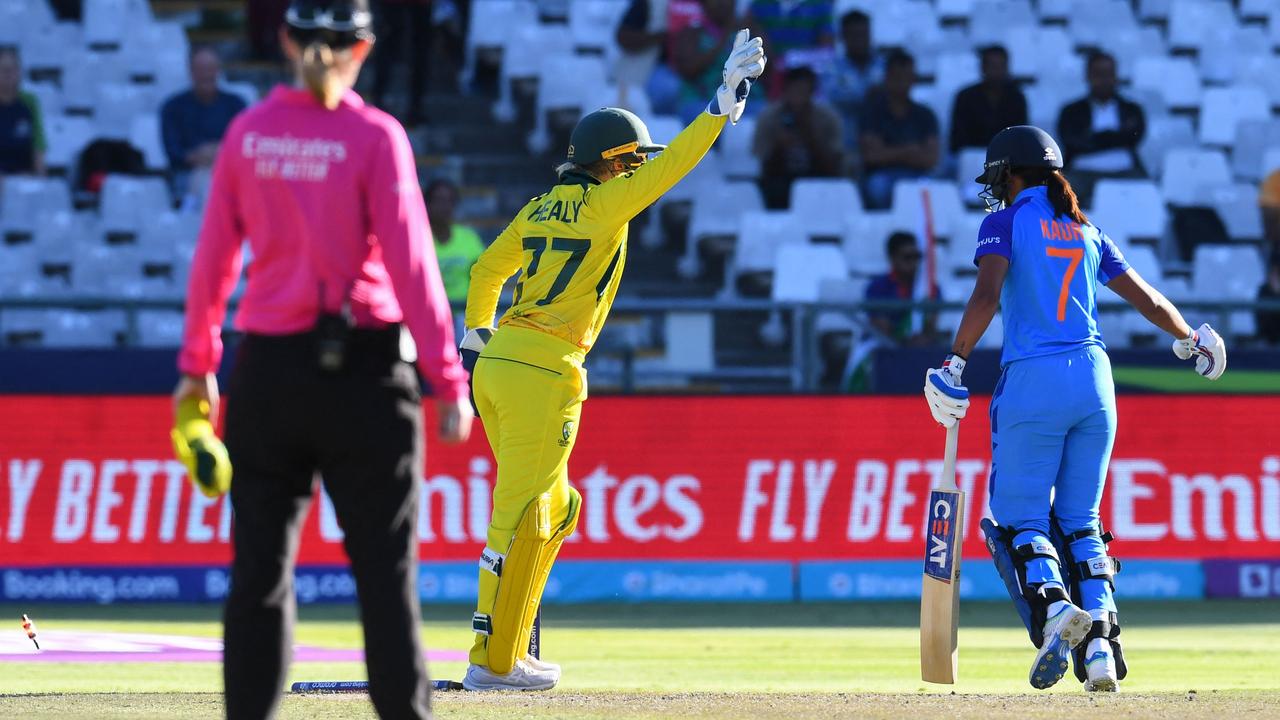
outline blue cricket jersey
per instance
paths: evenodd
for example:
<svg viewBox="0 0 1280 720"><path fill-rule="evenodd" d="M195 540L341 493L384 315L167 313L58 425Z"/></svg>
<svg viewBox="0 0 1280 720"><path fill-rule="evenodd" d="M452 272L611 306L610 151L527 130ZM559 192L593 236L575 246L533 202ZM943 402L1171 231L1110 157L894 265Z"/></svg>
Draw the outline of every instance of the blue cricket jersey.
<svg viewBox="0 0 1280 720"><path fill-rule="evenodd" d="M1130 267L1113 241L1091 224L1079 225L1066 216L1056 216L1047 197L1047 187L1039 186L1021 191L1011 206L989 215L981 224L974 263L986 255L997 254L1009 259L1010 265L1000 296L1004 329L1002 367L1018 360L1060 353L1076 348L1094 345L1105 349L1097 321L1096 284L1106 284Z"/></svg>

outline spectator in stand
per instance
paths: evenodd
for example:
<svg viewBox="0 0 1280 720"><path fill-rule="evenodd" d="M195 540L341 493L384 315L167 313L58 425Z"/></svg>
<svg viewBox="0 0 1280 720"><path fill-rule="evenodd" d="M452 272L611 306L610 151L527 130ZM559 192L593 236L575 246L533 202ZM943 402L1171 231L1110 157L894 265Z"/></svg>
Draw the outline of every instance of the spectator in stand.
<svg viewBox="0 0 1280 720"><path fill-rule="evenodd" d="M245 100L238 95L219 89L218 83L221 71L220 58L211 47L194 48L190 58L191 89L178 93L166 101L161 110L161 131L165 149L170 165L175 196L181 197L187 194L193 173L208 174L217 155L219 144L232 119L246 107Z"/></svg>
<svg viewBox="0 0 1280 720"><path fill-rule="evenodd" d="M869 91L884 80L884 59L873 51L869 16L860 10L852 10L841 16L840 29L843 42L843 53L834 56L831 62L825 66L820 79L820 90L824 98L834 106L844 120L844 132L845 148L848 155L856 155L859 134L857 121L862 111L864 101Z"/></svg>
<svg viewBox="0 0 1280 720"><path fill-rule="evenodd" d="M933 112L927 107L912 100L910 96L911 89L916 80L914 59L904 52L896 51L887 58L884 84L869 94L860 119L860 146L864 170L863 191L865 205L870 209L884 209L890 205L894 185L898 180L925 177L938 164L940 147L938 122Z"/></svg>
<svg viewBox="0 0 1280 720"><path fill-rule="evenodd" d="M621 84L646 87L654 112L661 114L675 114L680 82L667 63L669 41L668 0L631 0L617 28L615 39L621 51L615 70L616 79Z"/></svg>
<svg viewBox="0 0 1280 720"><path fill-rule="evenodd" d="M373 104L386 110L386 95L396 66L408 68L407 106L401 115L408 126L416 126L424 121L422 104L427 88L432 46L432 0L381 0L375 8L375 15L379 18L378 41L374 54L375 76L372 93Z"/></svg>
<svg viewBox="0 0 1280 720"><path fill-rule="evenodd" d="M813 99L818 78L811 68L800 66L787 71L784 77L784 91L781 99L769 105L758 118L753 143L753 151L762 164L760 185L765 204L769 209L786 209L789 205L790 188L795 178L833 176L838 175L842 168L842 122L838 114L828 106Z"/></svg>
<svg viewBox="0 0 1280 720"><path fill-rule="evenodd" d="M707 98L722 82L722 65L724 56L731 48L734 34L740 26L735 10L735 0L701 0L701 13L683 18L687 23L679 29L671 26L671 31L676 34L671 50L671 64L680 80L677 98L677 113L684 122L692 122L707 106Z"/></svg>
<svg viewBox="0 0 1280 720"><path fill-rule="evenodd" d="M928 293L917 287L923 255L913 234L905 232L896 232L887 240L886 251L891 268L889 273L872 278L865 291L865 300L874 301L924 299L937 301L942 297L936 285L929 288ZM933 344L938 338L936 312L914 312L903 310L877 310L869 312L868 318L877 331L900 344L918 347Z"/></svg>
<svg viewBox="0 0 1280 720"><path fill-rule="evenodd" d="M45 175L45 157L46 143L39 103L34 96L21 90L21 62L17 49L3 46L0 50L0 175L19 174Z"/></svg>
<svg viewBox="0 0 1280 720"><path fill-rule="evenodd" d="M1259 196L1259 203L1262 219L1265 243L1269 250L1270 256L1274 258L1280 255L1280 168L1269 174L1267 178L1262 183Z"/></svg>
<svg viewBox="0 0 1280 720"><path fill-rule="evenodd" d="M465 225L455 223L455 215L459 194L457 186L447 179L436 179L429 184L425 192L427 211L446 295L451 304L465 305L469 284L471 267L485 249L485 245L475 230Z"/></svg>
<svg viewBox="0 0 1280 720"><path fill-rule="evenodd" d="M1026 98L1010 75L1008 52L998 44L980 48L981 81L958 92L954 101L951 119L950 150L955 153L964 148L986 148L993 137L1007 127L1029 124Z"/></svg>
<svg viewBox="0 0 1280 720"><path fill-rule="evenodd" d="M1257 298L1260 301L1280 301L1280 253L1272 251L1267 276L1259 290ZM1273 345L1280 344L1280 312L1258 310L1255 314L1255 319L1258 335L1268 343Z"/></svg>
<svg viewBox="0 0 1280 720"><path fill-rule="evenodd" d="M834 40L831 25L834 9L832 0L751 0L747 10L747 22L753 33L764 38L769 56L778 60L771 81L767 70L765 81L772 97L778 97L781 87L778 79L787 69L804 64L810 64L817 59L815 55L830 54Z"/></svg>
<svg viewBox="0 0 1280 720"><path fill-rule="evenodd" d="M1138 152L1138 147L1145 133L1145 118L1141 106L1117 95L1117 67L1115 57L1103 52L1095 52L1087 60L1086 77L1090 92L1087 96L1062 108L1058 121L1058 132L1066 168L1072 172L1072 184L1080 194L1089 195L1094 181L1100 177L1141 177L1145 175Z"/></svg>

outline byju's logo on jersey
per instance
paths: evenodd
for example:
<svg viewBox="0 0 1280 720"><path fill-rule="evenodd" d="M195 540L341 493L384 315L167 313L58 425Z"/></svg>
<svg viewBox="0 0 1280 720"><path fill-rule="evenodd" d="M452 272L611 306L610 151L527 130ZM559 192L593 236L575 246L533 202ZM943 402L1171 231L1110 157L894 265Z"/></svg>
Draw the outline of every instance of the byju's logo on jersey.
<svg viewBox="0 0 1280 720"><path fill-rule="evenodd" d="M924 569L926 574L944 582L951 583L957 538L955 518L955 510L959 493L934 490L930 497L928 523L926 535L926 551Z"/></svg>
<svg viewBox="0 0 1280 720"><path fill-rule="evenodd" d="M575 427L575 423L572 421L565 421L562 427L562 436L558 444L562 447L567 447L570 445Z"/></svg>

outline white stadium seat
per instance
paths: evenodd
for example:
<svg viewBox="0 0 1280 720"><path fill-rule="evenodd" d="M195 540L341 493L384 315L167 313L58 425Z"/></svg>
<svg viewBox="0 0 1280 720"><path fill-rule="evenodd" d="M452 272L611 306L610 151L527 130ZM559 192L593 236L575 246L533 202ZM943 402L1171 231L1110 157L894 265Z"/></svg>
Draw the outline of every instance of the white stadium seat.
<svg viewBox="0 0 1280 720"><path fill-rule="evenodd" d="M1183 206L1201 206L1209 204L1207 193L1213 188L1231 183L1231 175L1225 155L1222 151L1174 148L1166 152L1161 182L1161 191L1168 203Z"/></svg>
<svg viewBox="0 0 1280 720"><path fill-rule="evenodd" d="M1139 154L1143 165L1149 176L1158 178L1163 170L1165 154L1171 149L1180 148L1198 148L1193 122L1190 118L1179 116L1148 117L1146 134L1139 146Z"/></svg>
<svg viewBox="0 0 1280 720"><path fill-rule="evenodd" d="M964 203L972 207L978 207L982 204L977 192L966 193L965 189L978 188L974 180L983 173L984 169L986 152L984 148L962 148L956 160L957 171L956 178L956 184Z"/></svg>
<svg viewBox="0 0 1280 720"><path fill-rule="evenodd" d="M1037 78L1043 75L1045 69L1053 67L1062 57L1072 57L1074 53L1073 42L1062 27L1036 27L1027 32L1019 32L1010 34L1005 42L1010 58L1010 71L1016 77L1026 77Z"/></svg>
<svg viewBox="0 0 1280 720"><path fill-rule="evenodd" d="M920 242L924 244L925 216L925 195L927 191L933 231L936 237L950 237L959 218L966 212L957 187L950 180L924 180L903 180L895 184L892 197L892 213L896 228L910 231L916 234ZM969 187L975 195L979 187L971 182Z"/></svg>
<svg viewBox="0 0 1280 720"><path fill-rule="evenodd" d="M5 234L17 233L32 234L52 222L60 214L70 215L71 209L70 190L65 180L57 178L42 178L19 176L8 176L0 185L0 226Z"/></svg>
<svg viewBox="0 0 1280 720"><path fill-rule="evenodd" d="M1204 94L1200 118L1200 141L1207 145L1228 145L1236 138L1236 125L1243 120L1269 120L1271 115L1270 103L1265 93L1257 87L1237 86L1207 89Z"/></svg>
<svg viewBox="0 0 1280 720"><path fill-rule="evenodd" d="M817 302L821 296L821 288L824 280L848 280L848 271L843 254L837 246L828 244L784 244L778 247L772 289L772 300L779 302Z"/></svg>
<svg viewBox="0 0 1280 720"><path fill-rule="evenodd" d="M862 275L872 275L888 272L888 262L885 251L885 242L892 232L899 229L895 225L891 212L865 212L858 214L850 214L846 216L846 231L842 245L848 267L852 272Z"/></svg>
<svg viewBox="0 0 1280 720"><path fill-rule="evenodd" d="M163 145L158 113L150 113L132 117L128 137L130 144L142 151L147 170L157 171L167 169L169 164Z"/></svg>
<svg viewBox="0 0 1280 720"><path fill-rule="evenodd" d="M797 217L810 237L842 237L845 229L844 215L862 212L861 196L853 182L844 178L799 178L792 184L790 194L790 209Z"/></svg>
<svg viewBox="0 0 1280 720"><path fill-rule="evenodd" d="M725 177L735 180L754 180L760 176L760 160L752 153L752 146L756 125L756 117L741 119L735 127L726 127L719 137L714 149L720 156Z"/></svg>
<svg viewBox="0 0 1280 720"><path fill-rule="evenodd" d="M1098 228L1126 246L1134 239L1158 240L1164 235L1168 219L1168 214L1159 188L1152 181L1123 179L1102 179L1095 186L1090 218Z"/></svg>
<svg viewBox="0 0 1280 720"><path fill-rule="evenodd" d="M1138 16L1141 21L1166 21L1169 17L1172 3L1171 0L1139 0L1138 5Z"/></svg>
<svg viewBox="0 0 1280 720"><path fill-rule="evenodd" d="M749 272L771 272L775 268L778 248L786 243L806 244L807 240L804 228L789 211L753 211L740 214L738 221L737 238L730 273L729 281L741 274Z"/></svg>
<svg viewBox="0 0 1280 720"><path fill-rule="evenodd" d="M569 5L568 20L569 28L575 49L590 49L604 52L616 45L614 30L628 8L629 0L575 0Z"/></svg>
<svg viewBox="0 0 1280 720"><path fill-rule="evenodd" d="M1029 0L976 0L972 16L976 20L969 25L970 35L976 47L991 44L1005 44L1011 35L1019 32L1026 28L1036 27L1039 23Z"/></svg>
<svg viewBox="0 0 1280 720"><path fill-rule="evenodd" d="M1160 92L1169 108L1182 109L1199 107L1202 90L1198 71L1193 60L1186 57L1144 57L1136 61L1134 72L1133 83L1136 88L1148 88Z"/></svg>
<svg viewBox="0 0 1280 720"><path fill-rule="evenodd" d="M106 233L138 234L159 216L171 208L169 189L163 179L151 177L143 178L109 174L102 185L100 210L102 230Z"/></svg>
<svg viewBox="0 0 1280 720"><path fill-rule="evenodd" d="M182 313L175 311L151 310L142 310L137 313L138 346L142 347L157 348L175 348L181 345L184 327L184 318Z"/></svg>
<svg viewBox="0 0 1280 720"><path fill-rule="evenodd" d="M1214 41L1215 36L1230 36L1237 26L1234 10L1228 0L1174 0L1170 10L1168 31L1171 46L1176 49L1188 49L1197 50Z"/></svg>
<svg viewBox="0 0 1280 720"><path fill-rule="evenodd" d="M1192 289L1197 297L1209 299L1252 300L1263 281L1265 264L1256 247L1243 245L1200 245L1195 250L1192 266Z"/></svg>
<svg viewBox="0 0 1280 720"><path fill-rule="evenodd" d="M1257 190L1255 184L1241 183L1212 188L1208 200L1221 219L1231 239L1257 241L1263 239L1263 229L1261 217L1258 209Z"/></svg>
<svg viewBox="0 0 1280 720"><path fill-rule="evenodd" d="M745 182L723 182L704 189L703 193L695 197L689 228L689 240L691 245L705 237L737 236L740 225L740 219L750 212L763 210L763 205L759 191L755 183Z"/></svg>

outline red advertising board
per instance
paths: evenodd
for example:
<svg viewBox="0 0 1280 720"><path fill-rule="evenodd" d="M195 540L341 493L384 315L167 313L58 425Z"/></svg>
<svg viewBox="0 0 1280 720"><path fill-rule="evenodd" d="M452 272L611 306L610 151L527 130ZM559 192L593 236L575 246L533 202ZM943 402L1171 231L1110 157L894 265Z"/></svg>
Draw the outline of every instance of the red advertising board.
<svg viewBox="0 0 1280 720"><path fill-rule="evenodd" d="M911 559L920 557L927 490L940 469L943 438L919 398L723 397L605 397L588 400L570 473L585 500L579 531L563 556L581 559ZM167 397L13 397L0 397L0 566L210 564L226 561L231 514L225 502L206 500L193 490L169 452ZM1127 558L1280 558L1280 397L1130 397L1120 399L1120 430L1102 508L1104 521L1118 538L1112 552ZM480 427L464 447L429 446L420 524L424 560L469 560L477 556L485 534L495 467ZM978 399L961 431L958 478L972 508L965 530L968 558L983 555L977 522L985 506L990 453L985 400ZM307 519L301 561L308 563L341 563L340 529L323 500Z"/></svg>

